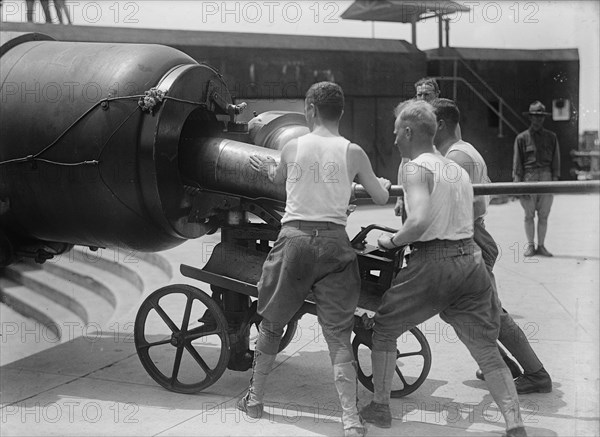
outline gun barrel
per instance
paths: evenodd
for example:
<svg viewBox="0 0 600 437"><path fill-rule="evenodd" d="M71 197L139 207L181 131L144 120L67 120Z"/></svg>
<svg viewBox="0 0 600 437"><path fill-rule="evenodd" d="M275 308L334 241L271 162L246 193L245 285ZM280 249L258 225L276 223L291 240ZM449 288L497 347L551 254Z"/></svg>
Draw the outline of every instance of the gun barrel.
<svg viewBox="0 0 600 437"><path fill-rule="evenodd" d="M600 193L600 181L557 181L555 182L537 182L505 183L473 184L474 195L515 195L538 194L577 194ZM364 199L371 197L362 185L356 185L354 191L355 197ZM401 185L393 185L390 189L390 195L400 197L405 195Z"/></svg>
<svg viewBox="0 0 600 437"><path fill-rule="evenodd" d="M266 176L253 170L250 165L250 157L256 154L268 156L279 162L280 156L280 151L229 139L219 138L201 138L192 139L180 144L180 169L184 179L205 190L252 198L266 198L274 200L285 200L285 186L272 183Z"/></svg>

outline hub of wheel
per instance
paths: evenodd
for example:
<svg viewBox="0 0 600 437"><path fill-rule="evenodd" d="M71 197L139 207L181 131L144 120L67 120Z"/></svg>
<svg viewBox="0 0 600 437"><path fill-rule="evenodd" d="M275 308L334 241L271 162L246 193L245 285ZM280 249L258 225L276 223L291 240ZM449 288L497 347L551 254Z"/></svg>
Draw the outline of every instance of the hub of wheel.
<svg viewBox="0 0 600 437"><path fill-rule="evenodd" d="M175 347L179 347L179 346L183 345L183 336L181 332L177 332L179 333L174 333L171 335L170 344Z"/></svg>

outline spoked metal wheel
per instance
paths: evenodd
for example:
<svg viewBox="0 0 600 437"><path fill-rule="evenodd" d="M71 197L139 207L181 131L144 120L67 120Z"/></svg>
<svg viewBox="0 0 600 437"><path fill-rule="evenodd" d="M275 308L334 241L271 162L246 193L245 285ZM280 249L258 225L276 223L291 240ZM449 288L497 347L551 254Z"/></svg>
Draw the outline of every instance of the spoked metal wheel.
<svg viewBox="0 0 600 437"><path fill-rule="evenodd" d="M230 353L230 348L227 322L218 304L203 291L188 285L170 285L154 292L144 300L137 314L134 329L134 337L137 353L145 370L157 383L171 391L182 393L194 393L204 389L215 383L226 369Z"/></svg>
<svg viewBox="0 0 600 437"><path fill-rule="evenodd" d="M425 380L430 370L431 364L431 351L426 338L418 328L413 328L401 336L397 341L397 359L391 394L392 399L403 397L417 390ZM370 336L356 335L352 343L353 350L357 365L357 376L362 385L370 391L374 391L370 349L371 347Z"/></svg>
<svg viewBox="0 0 600 437"><path fill-rule="evenodd" d="M259 325L262 319L260 315L257 314L257 301L254 301L248 311L249 316L247 324L249 331L250 339L250 343L254 345L258 337ZM293 320L288 323L284 329L284 332L280 342L278 352L283 351L293 340L297 330L298 320Z"/></svg>

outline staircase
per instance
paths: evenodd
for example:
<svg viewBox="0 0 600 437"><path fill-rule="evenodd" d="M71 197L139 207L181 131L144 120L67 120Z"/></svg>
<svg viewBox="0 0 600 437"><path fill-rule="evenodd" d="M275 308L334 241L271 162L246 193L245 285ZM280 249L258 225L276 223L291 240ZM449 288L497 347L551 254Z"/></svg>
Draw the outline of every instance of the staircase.
<svg viewBox="0 0 600 437"><path fill-rule="evenodd" d="M457 97L458 86L463 86L469 89L473 95L498 117L498 138L504 137L507 129L515 135L528 127L528 122L491 86L488 83L485 79L481 77L457 51L446 48L447 54L443 56L436 56L435 60L440 62L440 71L447 71L451 70L452 74L433 76L439 82L451 83L453 91L449 97L456 101Z"/></svg>

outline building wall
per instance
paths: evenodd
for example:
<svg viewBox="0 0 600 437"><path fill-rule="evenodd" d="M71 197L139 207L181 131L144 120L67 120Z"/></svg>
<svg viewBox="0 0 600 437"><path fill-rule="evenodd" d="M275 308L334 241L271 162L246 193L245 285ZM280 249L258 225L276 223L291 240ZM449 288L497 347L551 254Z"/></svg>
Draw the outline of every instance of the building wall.
<svg viewBox="0 0 600 437"><path fill-rule="evenodd" d="M552 112L553 100L564 99L569 100L570 108L569 120L564 121L555 121L552 116L547 117L544 127L553 131L557 134L561 150L561 179L566 180L575 179L575 175L570 171L575 167L569 152L578 148L579 67L578 60L553 61L543 60L516 61L511 59L499 60L491 60L479 59L466 61L517 113L521 120L504 108L503 113L519 133L529 127L528 117L521 113L527 111L531 102L539 100L545 105L548 112ZM460 82L457 86L456 99L460 109L462 118L461 126L464 139L477 147L488 163L492 180L496 182L512 180L512 159L514 142L516 135L505 123L503 127L503 136L499 138L498 117L466 86ZM493 106L498 107L498 99L485 89L468 70L459 64L458 74L471 83ZM428 75L452 77L453 68L452 61L443 61L431 59L428 64ZM453 83L449 81L441 81L442 97L453 98Z"/></svg>

